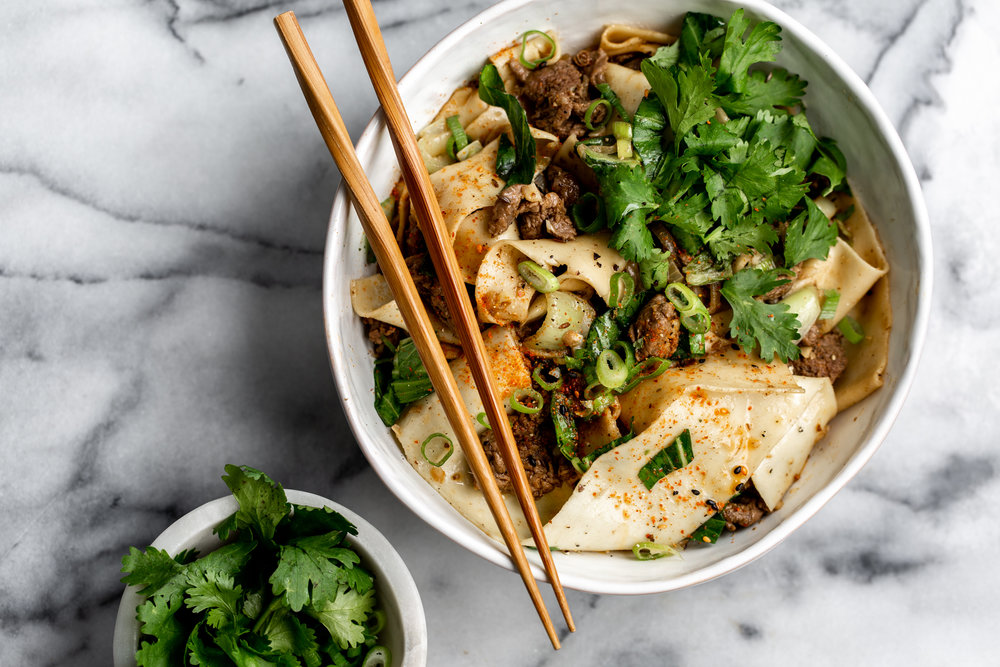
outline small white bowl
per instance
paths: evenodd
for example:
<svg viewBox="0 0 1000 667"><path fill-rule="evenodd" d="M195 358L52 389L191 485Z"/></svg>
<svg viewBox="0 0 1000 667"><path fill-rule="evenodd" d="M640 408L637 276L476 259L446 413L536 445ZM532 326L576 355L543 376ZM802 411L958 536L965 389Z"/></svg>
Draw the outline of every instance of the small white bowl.
<svg viewBox="0 0 1000 667"><path fill-rule="evenodd" d="M810 121L817 133L835 138L846 156L850 181L874 220L887 249L893 321L885 386L836 418L779 509L750 530L739 531L710 548L687 550L682 558L639 562L629 555L598 553L553 555L564 586L595 593L632 594L662 592L696 584L734 570L767 552L812 516L864 466L887 435L907 393L925 337L930 303L932 271L930 227L918 180L898 135L866 85L831 49L787 14L760 0L633 0L625 4L596 0L508 0L491 7L444 37L400 80L400 90L415 128L427 124L455 88L475 77L488 55L508 45L527 29L551 29L558 33L566 53L597 42L602 27L609 23L626 23L661 29L676 26L689 9L726 17L742 6L751 20L773 20L782 27L783 49L776 62L808 80L806 98ZM372 361L361 323L350 307L349 280L366 274L361 227L342 186L334 203L326 248L323 293L327 336L333 371L348 419L366 457L392 492L424 520L461 545L497 565L513 568L504 546L490 539L452 508L413 470L374 410ZM400 172L382 117L376 115L360 138L356 151L377 193L389 193ZM536 578L545 579L537 554L529 554Z"/></svg>
<svg viewBox="0 0 1000 667"><path fill-rule="evenodd" d="M348 540L361 557L361 563L375 578L377 600L386 615L386 626L382 634L392 655L392 667L425 667L427 655L427 632L425 616L417 588L404 562L388 541L370 524L354 512L326 498L302 491L286 490L287 499L291 503L313 507L328 507L340 513L358 529L358 536L348 536ZM171 525L153 541L151 546L165 550L172 555L186 549L196 549L201 553L207 553L223 544L212 531L222 521L238 509L237 501L230 495L207 503L189 512ZM134 586L128 586L121 599L113 639L113 663L115 667L136 667L135 656L139 640L139 625L136 619L136 608L145 599Z"/></svg>

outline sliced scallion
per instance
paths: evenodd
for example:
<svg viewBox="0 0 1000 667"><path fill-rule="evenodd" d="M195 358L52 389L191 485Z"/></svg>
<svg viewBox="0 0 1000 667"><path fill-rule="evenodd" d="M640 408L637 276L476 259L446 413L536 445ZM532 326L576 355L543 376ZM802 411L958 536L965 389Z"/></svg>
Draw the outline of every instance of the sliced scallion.
<svg viewBox="0 0 1000 667"><path fill-rule="evenodd" d="M456 156L459 161L463 161L475 155L481 151L483 147L479 140L475 140L456 152Z"/></svg>
<svg viewBox="0 0 1000 667"><path fill-rule="evenodd" d="M571 209L571 214L578 231L584 234L590 234L598 231L606 226L603 202L601 198L590 191L581 196Z"/></svg>
<svg viewBox="0 0 1000 667"><path fill-rule="evenodd" d="M600 98L592 101L586 110L583 118L585 127L591 131L596 131L606 126L610 121L612 114L612 107L610 101ZM602 122L596 125L593 124L593 115L601 105L605 110Z"/></svg>
<svg viewBox="0 0 1000 667"><path fill-rule="evenodd" d="M368 652L363 660L362 667L388 667L391 663L391 653L389 649L382 645L374 645Z"/></svg>
<svg viewBox="0 0 1000 667"><path fill-rule="evenodd" d="M520 388L511 395L509 402L510 407L515 411L531 415L538 413L542 408L545 400L539 392L531 388ZM527 397L535 405L528 405L524 401Z"/></svg>
<svg viewBox="0 0 1000 667"><path fill-rule="evenodd" d="M612 124L612 130L614 135L617 140L616 145L617 155L620 160L629 159L633 157L632 141L633 133L631 124L623 121L617 121Z"/></svg>
<svg viewBox="0 0 1000 667"><path fill-rule="evenodd" d="M609 305L613 308L619 308L629 303L634 295L635 289L635 282L631 274L624 272L617 272L611 276L610 284Z"/></svg>
<svg viewBox="0 0 1000 667"><path fill-rule="evenodd" d="M366 629L370 632L372 636L377 636L386 625L386 613L377 608L371 615L365 625Z"/></svg>
<svg viewBox="0 0 1000 667"><path fill-rule="evenodd" d="M446 145L446 150L449 156L454 160L458 160L457 152L463 149L469 144L469 140L462 126L458 115L449 116L445 121L448 129L451 135Z"/></svg>
<svg viewBox="0 0 1000 667"><path fill-rule="evenodd" d="M703 350L703 335L709 331L711 324L711 317L706 307L698 296L685 284L678 282L674 282L667 285L664 293L677 310L680 316L682 326L692 335L692 353L694 353L694 336L702 336L701 346Z"/></svg>
<svg viewBox="0 0 1000 667"><path fill-rule="evenodd" d="M654 378L666 371L673 364L670 360L657 357L649 357L642 362L632 368L627 383L619 389L619 393L626 393L632 389L644 380Z"/></svg>
<svg viewBox="0 0 1000 667"><path fill-rule="evenodd" d="M542 293L551 293L559 289L559 281L551 272L532 261L523 261L518 264L518 271L521 277L533 288Z"/></svg>
<svg viewBox="0 0 1000 667"><path fill-rule="evenodd" d="M711 324L711 319L706 309L705 311L695 311L690 313L686 313L681 316L681 324L692 334L703 334L708 332Z"/></svg>
<svg viewBox="0 0 1000 667"><path fill-rule="evenodd" d="M622 386L627 380L629 370L625 363L619 355L612 350L604 350L598 357L595 369L597 377L601 384L610 389L616 389Z"/></svg>
<svg viewBox="0 0 1000 667"><path fill-rule="evenodd" d="M860 324L855 320L849 316L845 316L838 324L838 329L847 341L853 344L857 344L863 340L865 336L864 331Z"/></svg>
<svg viewBox="0 0 1000 667"><path fill-rule="evenodd" d="M488 421L487 416L485 412L480 412L476 415L476 419L479 423L479 424L488 429L492 428Z"/></svg>
<svg viewBox="0 0 1000 667"><path fill-rule="evenodd" d="M660 544L652 542L641 542L634 545L632 549L633 553L638 560L651 560L678 555L678 550L669 545Z"/></svg>
<svg viewBox="0 0 1000 667"><path fill-rule="evenodd" d="M551 36L544 32L537 30L530 30L523 33L521 48L518 58L521 65L528 69L533 70L542 64L552 59L556 52L556 42ZM525 57L525 50L529 37L538 35L548 42L549 46L548 53L534 60L530 60Z"/></svg>
<svg viewBox="0 0 1000 667"><path fill-rule="evenodd" d="M563 383L563 377L561 376L561 372L557 367L550 375L555 375L557 379L553 382L550 382L544 379L541 374L542 369L540 366L535 368L532 374L532 377L537 384L545 391L553 391L561 387Z"/></svg>
<svg viewBox="0 0 1000 667"><path fill-rule="evenodd" d="M704 356L706 353L706 348L705 333L699 333L697 334L693 333L689 335L689 346L691 354L697 356Z"/></svg>
<svg viewBox="0 0 1000 667"><path fill-rule="evenodd" d="M688 286L682 283L675 282L667 285L665 294L678 311L682 313L695 310L700 302L700 300Z"/></svg>
<svg viewBox="0 0 1000 667"><path fill-rule="evenodd" d="M442 466L451 456L454 450L454 445L450 438L443 433L437 432L428 436L421 445L421 454L425 461L431 465L437 467ZM445 441L442 447L443 453L438 460L432 460L427 453L427 446L436 439L441 439Z"/></svg>
<svg viewBox="0 0 1000 667"><path fill-rule="evenodd" d="M840 293L835 289L829 289L824 292L823 306L818 319L832 319L836 314L840 299Z"/></svg>

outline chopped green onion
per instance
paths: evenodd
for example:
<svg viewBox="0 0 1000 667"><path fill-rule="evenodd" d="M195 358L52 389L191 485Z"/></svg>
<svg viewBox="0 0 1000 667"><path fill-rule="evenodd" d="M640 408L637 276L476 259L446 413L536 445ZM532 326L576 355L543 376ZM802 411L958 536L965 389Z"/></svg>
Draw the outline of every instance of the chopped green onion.
<svg viewBox="0 0 1000 667"><path fill-rule="evenodd" d="M838 329L849 343L856 344L862 341L865 337L864 330L858 322L849 316L845 316L838 324Z"/></svg>
<svg viewBox="0 0 1000 667"><path fill-rule="evenodd" d="M635 283L633 278L628 272L618 272L612 275L610 282L610 286L609 305L613 308L619 308L630 302L635 293Z"/></svg>
<svg viewBox="0 0 1000 667"><path fill-rule="evenodd" d="M564 394L560 392L552 393L550 409L558 448L565 458L573 462L576 458L576 449L578 441L578 432L571 405L570 399Z"/></svg>
<svg viewBox="0 0 1000 667"><path fill-rule="evenodd" d="M480 412L476 415L476 419L479 423L479 424L488 429L492 428L488 421L487 416L485 412Z"/></svg>
<svg viewBox="0 0 1000 667"><path fill-rule="evenodd" d="M692 334L704 334L710 329L711 319L706 309L705 311L697 311L690 313L686 313L681 316L681 324Z"/></svg>
<svg viewBox="0 0 1000 667"><path fill-rule="evenodd" d="M619 394L628 392L644 380L653 378L665 372L672 364L670 360L657 357L649 357L632 369L626 384L618 390ZM652 371L645 373L646 369L655 366Z"/></svg>
<svg viewBox="0 0 1000 667"><path fill-rule="evenodd" d="M578 231L584 234L590 234L603 229L606 225L603 200L592 192L587 192L581 196L571 209L571 214Z"/></svg>
<svg viewBox="0 0 1000 667"><path fill-rule="evenodd" d="M479 140L475 140L456 152L456 156L459 161L463 161L475 155L482 150L483 146Z"/></svg>
<svg viewBox="0 0 1000 667"><path fill-rule="evenodd" d="M720 513L716 513L691 534L691 542L708 543L715 543L725 527L726 522Z"/></svg>
<svg viewBox="0 0 1000 667"><path fill-rule="evenodd" d="M669 545L665 545L652 542L641 542L634 545L632 549L633 553L638 560L651 560L678 555L678 550Z"/></svg>
<svg viewBox="0 0 1000 667"><path fill-rule="evenodd" d="M617 140L616 146L618 159L622 160L633 158L632 139L633 133L631 124L623 121L615 121L612 126L613 133Z"/></svg>
<svg viewBox="0 0 1000 667"><path fill-rule="evenodd" d="M613 113L611 103L603 98L599 98L592 101L586 110L583 119L586 128L591 131L596 131L606 126L610 120ZM595 126L592 121L594 112L601 106L605 106L605 114L602 122Z"/></svg>
<svg viewBox="0 0 1000 667"><path fill-rule="evenodd" d="M530 30L523 33L521 48L518 58L521 65L531 70L535 69L540 65L552 59L556 52L556 42L551 36L544 32L537 30ZM535 35L543 37L548 43L550 47L548 53L536 60L528 60L525 56L525 51L528 38Z"/></svg>
<svg viewBox="0 0 1000 667"><path fill-rule="evenodd" d="M595 86L600 92L602 97L610 103L612 107L624 121L631 123L632 119L623 107L619 98L609 84L605 83L600 83Z"/></svg>
<svg viewBox="0 0 1000 667"><path fill-rule="evenodd" d="M421 445L421 456L431 465L437 467L442 466L451 456L454 450L454 445L450 438L443 433L437 432L427 437ZM437 438L443 439L445 443L443 447L444 452L440 459L436 461L428 457L426 450L428 445Z"/></svg>
<svg viewBox="0 0 1000 667"><path fill-rule="evenodd" d="M788 306L788 312L794 315L798 323L796 342L804 337L812 327L821 314L821 308L818 291L814 286L808 285L782 298L781 303Z"/></svg>
<svg viewBox="0 0 1000 667"><path fill-rule="evenodd" d="M577 145L590 146L613 146L616 142L616 138L612 135L600 135L602 136L590 137L578 140Z"/></svg>
<svg viewBox="0 0 1000 667"><path fill-rule="evenodd" d="M543 379L541 375L542 368L540 366L535 368L532 374L532 377L537 384L545 391L553 391L561 387L563 383L563 378L558 368L554 371L553 375L558 373L557 378L555 382L549 382Z"/></svg>
<svg viewBox="0 0 1000 667"><path fill-rule="evenodd" d="M445 123L451 134L446 146L446 150L449 156L454 160L458 160L456 152L466 147L469 143L468 138L462 127L458 114L446 118Z"/></svg>
<svg viewBox="0 0 1000 667"><path fill-rule="evenodd" d="M388 667L391 663L391 652L386 646L380 645L375 645L367 652L361 667Z"/></svg>
<svg viewBox="0 0 1000 667"><path fill-rule="evenodd" d="M550 293L559 289L559 281L552 273L534 262L530 261L523 261L518 264L518 271L521 277L533 288L542 293Z"/></svg>
<svg viewBox="0 0 1000 667"><path fill-rule="evenodd" d="M665 294L678 311L682 313L698 310L698 305L702 305L700 300L688 286L682 283L676 282L667 285Z"/></svg>
<svg viewBox="0 0 1000 667"><path fill-rule="evenodd" d="M386 625L386 613L380 609L376 609L371 615L365 625L366 629L374 636L378 635Z"/></svg>
<svg viewBox="0 0 1000 667"><path fill-rule="evenodd" d="M615 389L621 387L626 381L628 377L628 368L620 356L612 350L604 350L598 357L595 370L598 379L601 384L610 389Z"/></svg>
<svg viewBox="0 0 1000 667"><path fill-rule="evenodd" d="M542 408L545 400L539 392L531 388L520 388L511 395L509 402L511 408L518 412L531 415L538 413ZM530 407L521 401L525 398L529 398L535 405Z"/></svg>
<svg viewBox="0 0 1000 667"><path fill-rule="evenodd" d="M583 393L585 400L592 400L597 398L605 392L605 388L599 380L595 380L586 386Z"/></svg>
<svg viewBox="0 0 1000 667"><path fill-rule="evenodd" d="M689 337L689 348L692 355L697 356L704 356L706 353L706 345L704 333L692 333Z"/></svg>
<svg viewBox="0 0 1000 667"><path fill-rule="evenodd" d="M685 428L671 443L656 454L639 470L638 477L647 489L652 489L655 484L669 473L687 466L694 458L691 435L689 430Z"/></svg>
<svg viewBox="0 0 1000 667"><path fill-rule="evenodd" d="M620 340L615 343L614 347L622 350L622 356L626 365L630 371L635 367L636 363L635 355L631 344L623 340Z"/></svg>
<svg viewBox="0 0 1000 667"><path fill-rule="evenodd" d="M824 297L822 309L819 316L819 319L830 319L834 317L839 306L840 294L836 289L829 289L824 292Z"/></svg>

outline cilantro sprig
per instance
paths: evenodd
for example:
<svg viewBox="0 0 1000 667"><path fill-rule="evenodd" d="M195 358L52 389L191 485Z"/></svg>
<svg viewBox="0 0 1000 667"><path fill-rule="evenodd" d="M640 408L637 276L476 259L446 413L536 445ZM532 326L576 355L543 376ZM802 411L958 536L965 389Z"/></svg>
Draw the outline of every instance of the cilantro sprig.
<svg viewBox="0 0 1000 667"><path fill-rule="evenodd" d="M837 237L837 229L806 195L811 185L822 195L843 186L845 162L834 141L816 136L805 115L802 100L807 83L793 73L773 65L781 49L781 28L773 22L752 23L740 8L726 21L707 14L687 13L678 40L642 61L640 66L652 89L633 115L633 140L638 160L617 160L584 147L579 152L594 172L612 233L611 244L627 259L639 262L646 287L657 289L668 269L648 227L652 222L663 222L681 248L693 259L683 267L689 283L700 285L726 280L721 293L734 311L732 334L747 352L758 348L763 358L797 358L795 317L781 304L767 304L759 299L784 278L768 272L733 273L733 261L746 254L764 258L763 265L791 267L809 258L825 258Z"/></svg>
<svg viewBox="0 0 1000 667"><path fill-rule="evenodd" d="M328 508L313 508L289 504L282 487L254 468L227 465L224 480L239 503L239 509L215 530L228 544L199 558L187 551L175 557L151 546L144 551L132 547L122 561L123 583L137 586L146 599L136 610L142 636L135 659L139 667L166 667L174 665L319 665L358 666L375 646L379 627L373 580L347 542L347 535L357 535L357 529L341 515Z"/></svg>

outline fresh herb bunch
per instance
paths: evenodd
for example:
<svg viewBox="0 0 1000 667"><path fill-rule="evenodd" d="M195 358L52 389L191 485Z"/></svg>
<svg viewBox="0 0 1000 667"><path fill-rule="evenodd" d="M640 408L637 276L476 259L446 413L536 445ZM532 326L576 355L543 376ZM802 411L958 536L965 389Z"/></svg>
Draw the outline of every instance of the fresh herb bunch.
<svg viewBox="0 0 1000 667"><path fill-rule="evenodd" d="M370 665L370 655L386 656L387 650L375 643L385 617L376 607L372 576L359 565L359 557L346 542L347 535L358 535L355 525L330 508L315 508L289 504L283 488L257 469L227 465L224 480L239 503L239 509L213 531L227 544L201 557L189 550L172 557L164 551L150 547L143 552L133 546L122 560L123 583L138 586L147 599L136 609L142 637L135 659L139 667L172 667L177 665L318 667L325 664L340 667Z"/></svg>
<svg viewBox="0 0 1000 667"><path fill-rule="evenodd" d="M786 283L790 267L809 258L825 258L837 238L837 227L806 196L811 183L824 195L844 186L845 160L833 140L817 138L801 108L806 82L783 68L749 71L755 64L773 61L780 50L780 27L769 21L752 26L740 9L727 22L707 14L687 13L679 39L640 63L653 93L641 102L632 119L633 142L638 159L621 159L582 145L579 153L596 174L613 245L627 259L639 262L647 286L658 287L664 283L668 256L656 246L648 224L660 220L692 259L685 266L687 283L697 285L725 280L722 293L734 311L734 336L747 352L759 346L762 358L797 359L797 320L785 304L769 305L755 298L766 293L762 286ZM752 253L762 255L765 261L733 275L731 265L735 257Z"/></svg>

